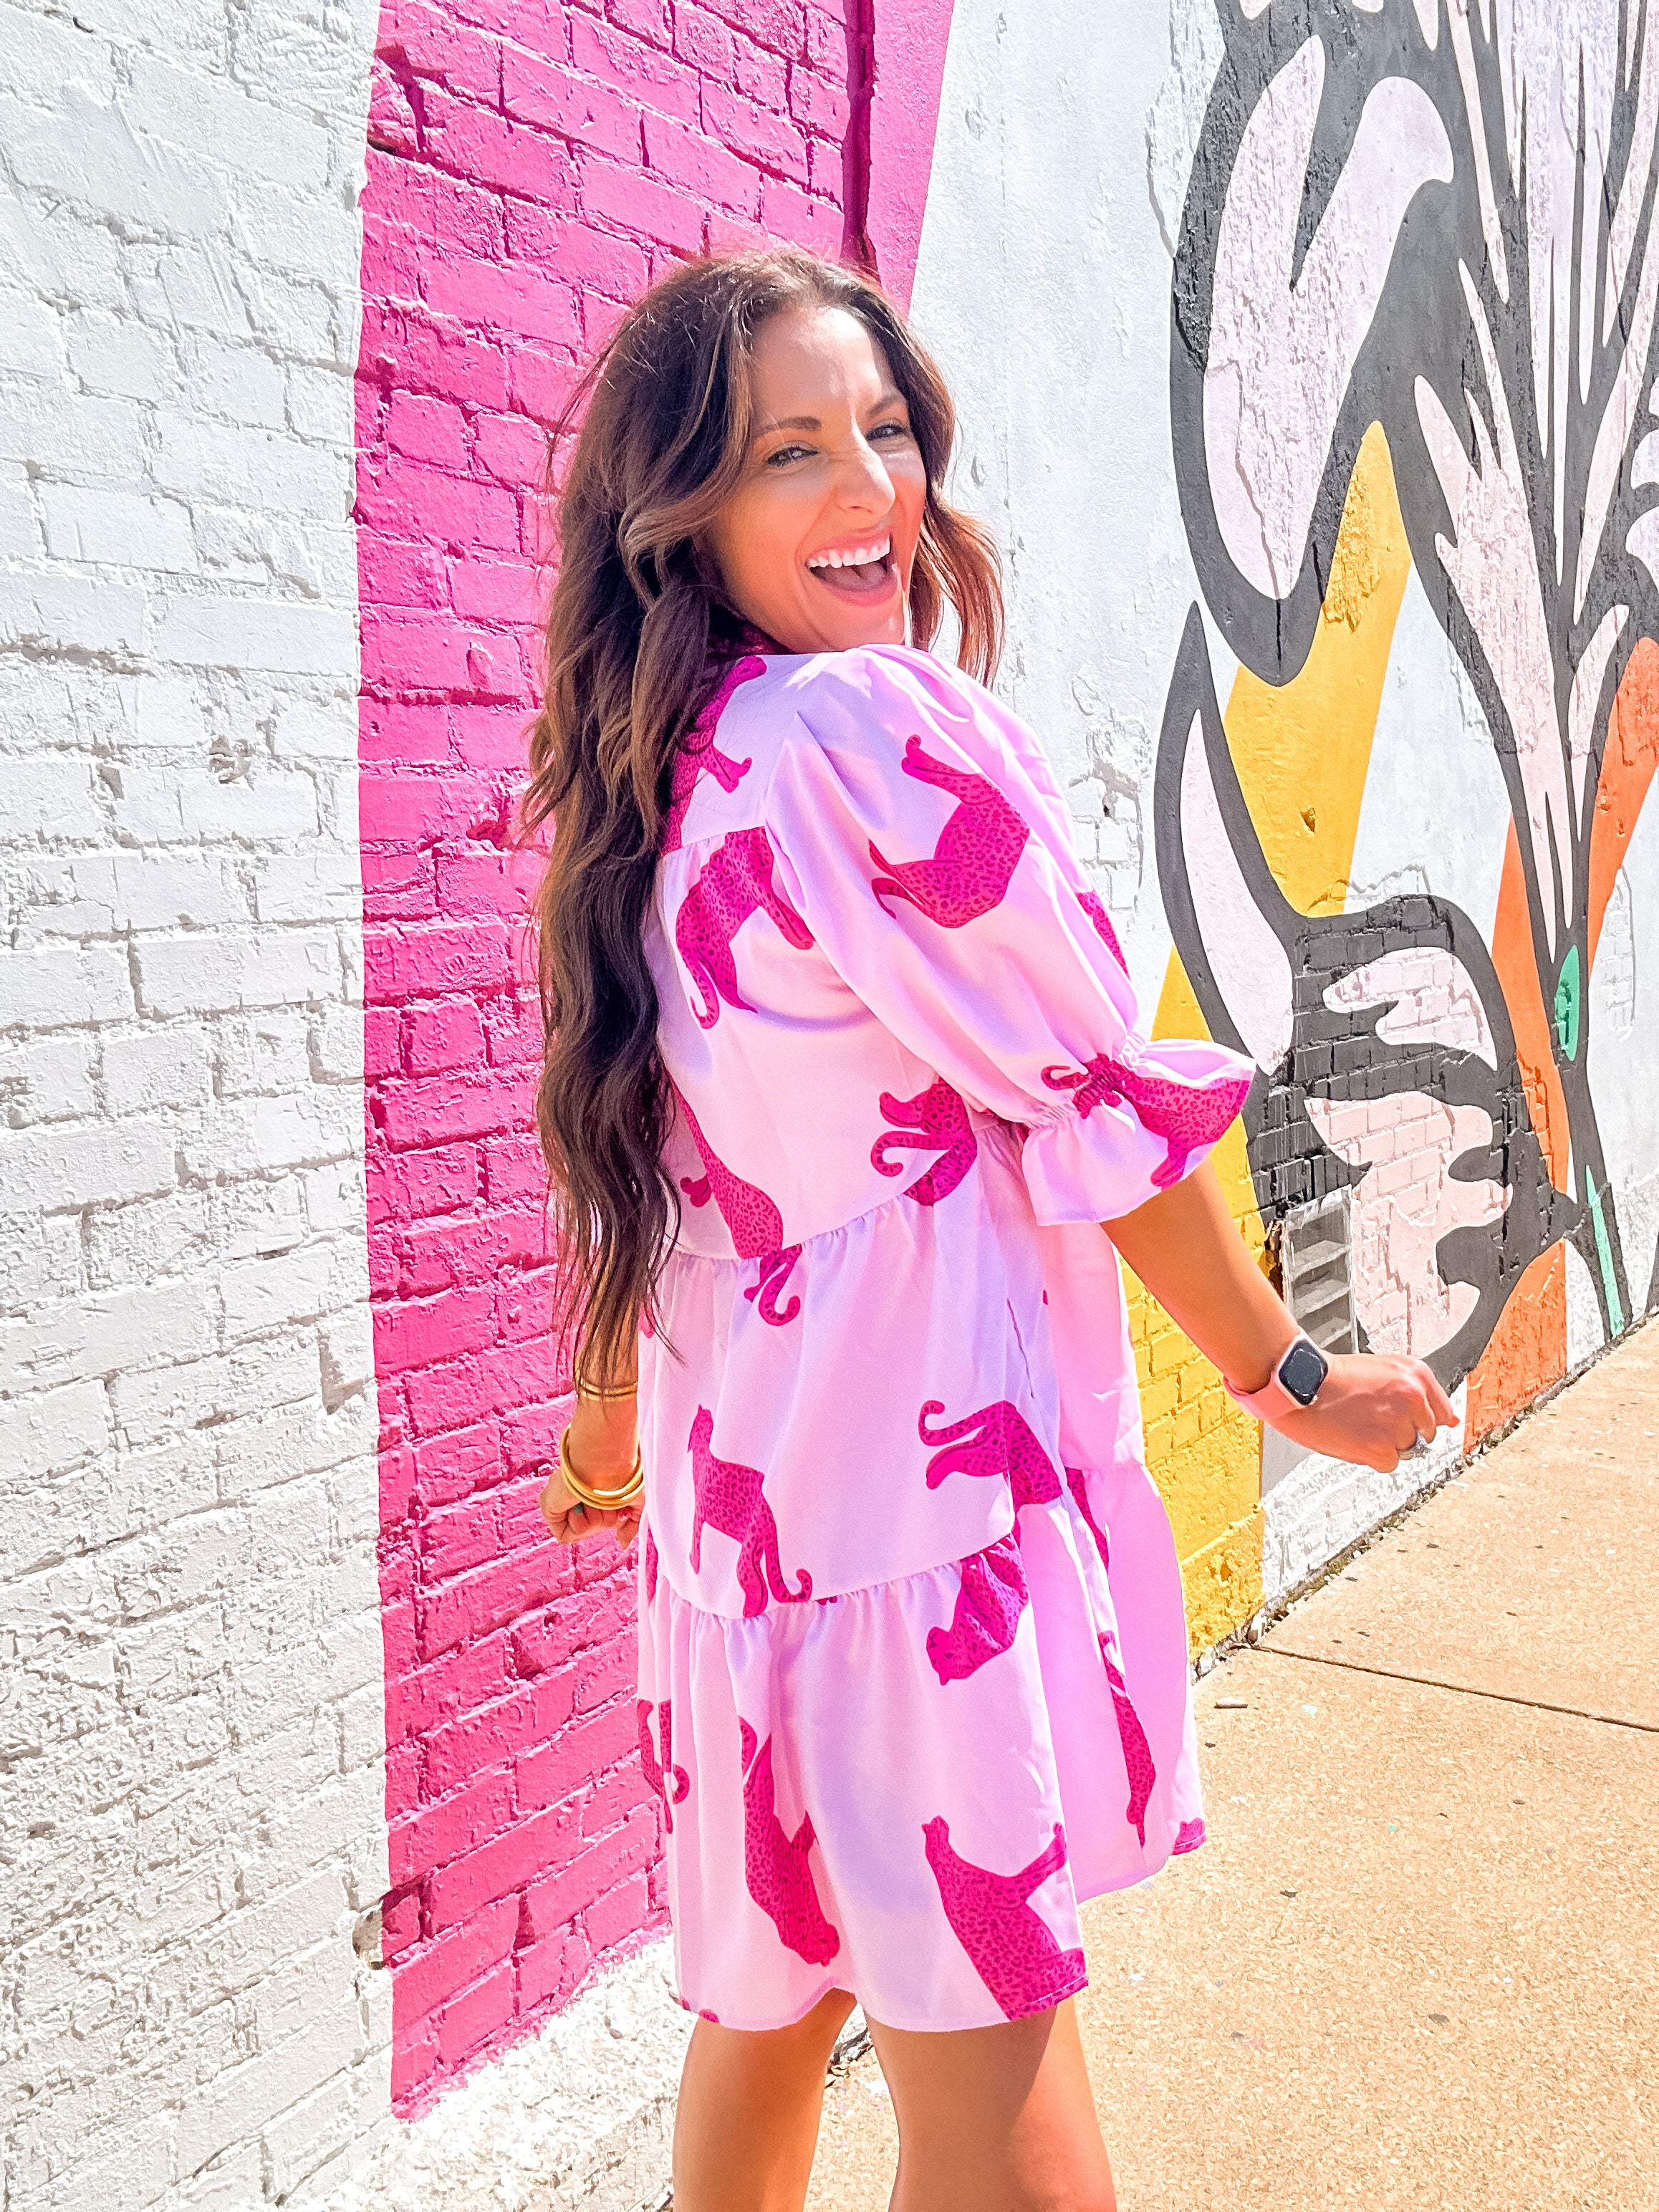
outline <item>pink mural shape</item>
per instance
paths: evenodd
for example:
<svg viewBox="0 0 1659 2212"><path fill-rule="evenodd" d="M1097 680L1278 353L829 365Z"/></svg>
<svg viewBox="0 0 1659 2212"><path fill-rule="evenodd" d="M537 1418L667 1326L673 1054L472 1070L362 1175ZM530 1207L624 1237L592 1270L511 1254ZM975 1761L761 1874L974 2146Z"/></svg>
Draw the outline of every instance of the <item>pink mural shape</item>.
<svg viewBox="0 0 1659 2212"><path fill-rule="evenodd" d="M705 1136L690 1106L676 1087L675 1097L706 1170L702 1178L681 1178L681 1188L695 1207L702 1207L713 1197L740 1258L760 1260L759 1279L744 1293L746 1298L757 1301L757 1311L772 1326L787 1326L800 1312L799 1297L792 1297L787 1309L780 1312L776 1303L799 1257L801 1245L783 1246L782 1214L764 1191L739 1177L721 1161Z"/></svg>
<svg viewBox="0 0 1659 2212"><path fill-rule="evenodd" d="M1097 933L1121 968L1127 974L1128 967L1112 922L1097 893L1090 889L1079 894L1079 902Z"/></svg>
<svg viewBox="0 0 1659 2212"><path fill-rule="evenodd" d="M700 1572L702 1532L706 1526L738 1543L736 1574L744 1596L745 1619L764 1612L769 1590L778 1603L802 1602L810 1598L812 1584L809 1571L800 1570L796 1590L790 1590L781 1568L775 1520L763 1491L763 1477L759 1470L720 1458L711 1451L713 1417L708 1407L699 1407L688 1440L693 1464L695 1508L690 1552L692 1571Z"/></svg>
<svg viewBox="0 0 1659 2212"><path fill-rule="evenodd" d="M704 1003L692 1009L699 1025L707 1030L716 1024L722 1000L736 1009L752 1011L738 992L732 941L742 925L758 911L766 913L788 943L801 950L810 949L815 942L805 922L778 890L774 881L775 856L765 829L758 825L727 835L715 848L681 905L675 923L675 942Z"/></svg>
<svg viewBox="0 0 1659 2212"><path fill-rule="evenodd" d="M928 1489L936 1489L952 1474L962 1473L978 1477L1006 1475L1016 1511L1028 1504L1051 1503L1061 1495L1060 1476L1032 1429L1011 1401L998 1401L949 1425L929 1431L928 1418L944 1413L943 1401L928 1401L921 1408L917 1431L923 1443L945 1446L928 1462L926 1478Z"/></svg>
<svg viewBox="0 0 1659 2212"><path fill-rule="evenodd" d="M888 295L908 310L931 173L953 0L906 0L904 9L870 9L866 0L866 19L873 12L873 78L867 113L849 135L861 139L862 205L854 210L854 192L847 193L849 234L862 233Z"/></svg>
<svg viewBox="0 0 1659 2212"><path fill-rule="evenodd" d="M1109 1570L1109 1546L1106 1533L1094 1519L1089 1498L1086 1473L1083 1468L1069 1467L1064 1468L1066 1481L1074 1503L1092 1534L1103 1568Z"/></svg>
<svg viewBox="0 0 1659 2212"><path fill-rule="evenodd" d="M834 1959L840 1949L840 1934L822 1911L808 1857L816 1838L810 1814L805 1814L793 1838L787 1835L776 1814L771 1735L761 1745L748 1722L740 1720L740 1749L744 1774L744 1787L746 1882L751 1899L773 1921L783 1944L808 1963L823 1965Z"/></svg>
<svg viewBox="0 0 1659 2212"><path fill-rule="evenodd" d="M1022 817L987 778L933 759L914 736L908 739L902 764L905 774L951 793L959 802L945 823L931 858L903 863L890 862L871 841L870 857L887 873L872 879L872 890L885 909L890 896L906 901L941 927L955 929L993 909L1003 899L1030 832Z"/></svg>
<svg viewBox="0 0 1659 2212"><path fill-rule="evenodd" d="M633 1636L614 1595L622 1565L570 1580L538 1529L518 1524L504 1541L500 1504L526 1426L540 1433L560 1379L548 1334L522 1328L527 1274L496 1261L500 1224L544 1191L527 1130L538 1039L510 1014L525 981L517 956L522 884L502 854L542 644L538 583L548 428L568 402L578 334L594 339L664 258L751 240L757 210L770 233L834 252L847 211L834 139L842 88L842 27L817 10L817 52L779 66L774 9L727 11L691 58L667 57L651 8L528 9L484 0L459 16L390 0L380 14L365 156L355 537L362 612L361 823L368 1005L376 1031L367 1166L373 1246L386 1262L412 1230L455 1295L405 1302L394 1265L375 1270L389 1820L431 1856L387 1905L394 2111L410 2118L446 2085L534 2027L641 1933L641 1808L623 1807L605 1845L605 1904L548 1923L548 1878L592 1843L565 1820L457 1819L441 1802L453 1776L423 1752L428 1736L495 1705L501 1621L532 1639L579 1632L606 1656ZM881 79L846 148L845 170L871 220L896 297L906 295L925 196L950 0L916 0L909 19L877 32ZM714 185L674 190L646 141L675 131L687 98L720 111ZM417 1067L414 1039L470 1000L487 1033L476 1066ZM544 1742L547 1702L524 1698L489 1720L490 1743L508 1760ZM526 1923L506 1961L497 1938L512 1899L541 1885L533 1942ZM590 1779L580 1714L554 1732L573 1789ZM814 143L811 195L778 177L776 146ZM778 1238L751 1249L769 1307L787 1270ZM694 770L741 785L742 753L715 745ZM389 1357L394 1333L419 1320L421 1358ZM641 1595L654 1602L659 1561L647 1530ZM420 1525L430 1510L449 1534L428 1548ZM602 140L572 149L572 117ZM517 1870L504 1897L496 1879L509 1849ZM426 1474L411 1498L410 1462L417 1445Z"/></svg>
<svg viewBox="0 0 1659 2212"><path fill-rule="evenodd" d="M887 1152L894 1147L939 1151L944 1155L905 1189L903 1195L928 1206L949 1195L963 1180L977 1157L977 1142L963 1099L941 1078L915 1098L904 1101L884 1092L878 1101L882 1115L900 1126L886 1130L872 1148L871 1164L884 1176L896 1176L903 1171L903 1162L888 1159Z"/></svg>
<svg viewBox="0 0 1659 2212"><path fill-rule="evenodd" d="M1172 1847L1171 1856L1185 1855L1200 1848L1206 1840L1206 1824L1202 1818L1184 1821L1179 1829L1176 1838Z"/></svg>
<svg viewBox="0 0 1659 2212"><path fill-rule="evenodd" d="M680 849L684 817L698 780L704 773L710 774L728 794L734 793L742 776L750 769L752 760L737 761L720 749L714 739L718 723L738 685L765 672L765 659L758 654L750 653L732 665L676 752L673 763L670 808L665 821L660 850L665 854Z"/></svg>
<svg viewBox="0 0 1659 2212"><path fill-rule="evenodd" d="M1053 1066L1042 1070L1042 1080L1050 1090L1072 1091L1078 1114L1085 1120L1097 1105L1127 1103L1146 1128L1165 1141L1165 1158L1152 1173L1152 1184L1160 1190L1181 1181L1193 1152L1218 1141L1242 1109L1249 1087L1249 1077L1225 1079L1206 1085L1188 1085L1166 1078L1147 1076L1107 1054L1097 1054L1080 1070Z"/></svg>
<svg viewBox="0 0 1659 2212"><path fill-rule="evenodd" d="M1028 1901L1039 1885L1066 1865L1067 1856L1063 1826L1054 1824L1052 1844L1017 1874L1004 1875L963 1860L951 1848L947 1820L938 1816L924 1825L925 1850L947 1920L994 2001L1010 2021L1051 2008L1084 1985L1087 1978L1083 1950L1061 1948L1050 1929Z"/></svg>
<svg viewBox="0 0 1659 2212"><path fill-rule="evenodd" d="M1125 1816L1144 1846L1146 1840L1145 1815L1156 1780L1156 1769L1147 1737L1130 1698L1125 1679L1110 1655L1110 1636L1103 1632L1097 1639L1112 1697L1131 1790Z"/></svg>
<svg viewBox="0 0 1659 2212"><path fill-rule="evenodd" d="M1012 1535L959 1562L960 1585L949 1628L930 1627L926 1640L927 1654L941 1685L969 1677L983 1665L1012 1647L1029 1595L1016 1540Z"/></svg>
<svg viewBox="0 0 1659 2212"><path fill-rule="evenodd" d="M672 1705L668 1700L659 1703L656 1709L661 1752L659 1762L652 1740L651 1720L652 1707L649 1699L636 1699L636 1713L641 1762L647 1784L664 1803L666 1830L672 1833L673 1826L672 1807L684 1802L690 1790L690 1778L685 1770L672 1763Z"/></svg>

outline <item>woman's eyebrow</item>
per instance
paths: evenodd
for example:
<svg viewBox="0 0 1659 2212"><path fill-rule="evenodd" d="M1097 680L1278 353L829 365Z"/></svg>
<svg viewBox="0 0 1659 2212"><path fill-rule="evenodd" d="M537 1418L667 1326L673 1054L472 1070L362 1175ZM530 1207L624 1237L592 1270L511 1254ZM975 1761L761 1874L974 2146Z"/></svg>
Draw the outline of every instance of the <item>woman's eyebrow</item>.
<svg viewBox="0 0 1659 2212"><path fill-rule="evenodd" d="M759 437L786 428L817 431L822 428L820 418L809 416L797 416L769 421L758 426L755 434Z"/></svg>

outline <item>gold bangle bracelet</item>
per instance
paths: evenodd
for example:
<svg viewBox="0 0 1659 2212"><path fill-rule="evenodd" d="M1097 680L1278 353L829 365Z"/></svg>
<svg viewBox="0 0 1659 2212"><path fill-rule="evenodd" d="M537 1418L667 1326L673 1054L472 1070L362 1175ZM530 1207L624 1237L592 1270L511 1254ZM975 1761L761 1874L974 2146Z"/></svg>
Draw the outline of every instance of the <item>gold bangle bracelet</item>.
<svg viewBox="0 0 1659 2212"><path fill-rule="evenodd" d="M567 1491L581 1504L595 1510L610 1511L624 1509L641 1495L644 1487L642 1455L638 1449L626 1484L620 1489L605 1492L595 1491L575 1473L569 1456L568 1426L561 1434L558 1449L559 1469Z"/></svg>
<svg viewBox="0 0 1659 2212"><path fill-rule="evenodd" d="M622 1401L637 1396L637 1384L633 1382L622 1385L598 1385L589 1382L579 1371L574 1377L574 1390L579 1397L596 1401Z"/></svg>

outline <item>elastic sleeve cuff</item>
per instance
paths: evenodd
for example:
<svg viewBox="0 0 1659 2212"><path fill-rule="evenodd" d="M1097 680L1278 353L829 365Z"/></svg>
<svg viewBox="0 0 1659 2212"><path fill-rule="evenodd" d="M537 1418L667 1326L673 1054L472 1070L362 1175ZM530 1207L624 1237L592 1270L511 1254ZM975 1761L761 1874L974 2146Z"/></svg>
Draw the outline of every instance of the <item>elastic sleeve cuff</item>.
<svg viewBox="0 0 1659 2212"><path fill-rule="evenodd" d="M1167 1039L1133 1050L1133 1057L1097 1059L1074 1083L1072 1110L1030 1131L1021 1162L1036 1221L1049 1226L1109 1220L1131 1212L1192 1173L1206 1158L1242 1109L1255 1072L1253 1063L1218 1046L1199 1040Z"/></svg>

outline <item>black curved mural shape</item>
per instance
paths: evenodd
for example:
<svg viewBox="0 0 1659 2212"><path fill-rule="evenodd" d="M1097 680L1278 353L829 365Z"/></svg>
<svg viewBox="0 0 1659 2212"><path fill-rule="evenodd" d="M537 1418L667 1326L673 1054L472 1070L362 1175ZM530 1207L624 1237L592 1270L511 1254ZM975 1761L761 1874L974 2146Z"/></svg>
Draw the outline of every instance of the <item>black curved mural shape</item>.
<svg viewBox="0 0 1659 2212"><path fill-rule="evenodd" d="M1181 507L1206 606L1229 647L1264 681L1283 684L1300 672L1316 631L1348 487L1366 431L1384 428L1416 574L1479 698L1503 769L1522 864L1532 950L1571 1135L1571 1193L1553 1193L1528 1114L1501 990L1478 930L1443 899L1408 898L1319 922L1292 914L1267 871L1219 732L1196 608L1173 677L1159 764L1159 869L1179 952L1218 1036L1231 1033L1185 879L1179 805L1181 764L1197 714L1240 869L1296 969L1296 1037L1289 1063L1258 1080L1248 1113L1251 1168L1267 1218L1353 1172L1322 1146L1309 1100L1432 1087L1492 1116L1492 1142L1449 1172L1501 1180L1510 1203L1499 1225L1449 1235L1437 1255L1442 1282L1474 1285L1479 1304L1432 1361L1449 1382L1469 1371L1528 1259L1568 1236L1585 1261L1610 1335L1632 1317L1632 1294L1589 1080L1589 843L1611 706L1633 648L1659 633L1659 588L1631 538L1659 495L1633 457L1650 430L1659 278L1652 74L1659 69L1647 0L1626 0L1615 27L1560 3L1609 46L1611 106L1592 139L1581 52L1574 198L1547 238L1528 229L1528 155L1534 123L1510 8L1451 15L1447 0L1384 0L1374 14L1343 0L1274 0L1249 21L1234 0L1218 0L1225 50L1201 130L1179 238L1173 283L1170 390ZM1482 1002L1500 1064L1389 1042L1374 1019L1331 1016L1323 992L1377 946L1441 948L1455 958ZM1210 440L1218 410L1281 406L1276 375L1319 403L1288 427L1323 443L1310 491L1261 529L1297 532L1290 559L1257 552L1240 528L1237 481L1212 482ZM1269 347L1236 400L1224 383L1252 337L1218 325L1243 264L1276 213L1294 228L1278 361ZM1317 362L1294 318L1335 270L1364 298ZM1548 320L1550 363L1540 380L1534 294L1571 254L1567 329ZM1429 149L1397 222L1376 214L1407 143ZM1659 1277L1644 1254L1635 1294L1651 1304ZM1288 173L1297 190L1294 210L1261 197ZM1276 133L1280 160L1265 185L1260 149Z"/></svg>

